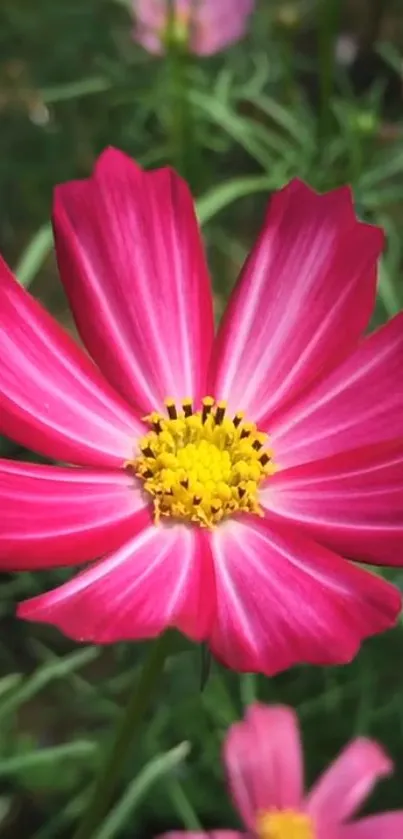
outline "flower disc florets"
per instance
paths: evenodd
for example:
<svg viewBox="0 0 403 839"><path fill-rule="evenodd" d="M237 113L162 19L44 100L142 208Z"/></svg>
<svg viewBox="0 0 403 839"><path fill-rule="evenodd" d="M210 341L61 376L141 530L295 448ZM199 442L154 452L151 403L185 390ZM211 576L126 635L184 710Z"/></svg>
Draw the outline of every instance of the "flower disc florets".
<svg viewBox="0 0 403 839"><path fill-rule="evenodd" d="M258 819L257 832L259 839L314 839L315 835L311 817L304 813L300 813L288 810L283 811L263 813Z"/></svg>
<svg viewBox="0 0 403 839"><path fill-rule="evenodd" d="M202 410L193 413L192 399L183 400L180 413L173 399L166 399L167 416L155 412L146 418L152 430L140 440L140 456L130 464L138 477L144 481L144 489L153 496L156 522L162 515L193 522L205 527L213 527L225 517L237 512L249 512L261 515L261 510L258 499L258 488L264 478L275 471L271 451L266 447L268 435L258 431L254 424L243 420L243 413L237 413L231 420L225 416L226 404L207 396L202 401Z"/></svg>

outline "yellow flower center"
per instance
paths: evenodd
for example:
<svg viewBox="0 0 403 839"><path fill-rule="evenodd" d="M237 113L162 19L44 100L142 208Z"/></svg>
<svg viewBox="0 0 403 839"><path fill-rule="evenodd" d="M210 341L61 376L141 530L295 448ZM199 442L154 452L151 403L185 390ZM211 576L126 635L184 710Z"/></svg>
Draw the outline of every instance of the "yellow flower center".
<svg viewBox="0 0 403 839"><path fill-rule="evenodd" d="M154 413L145 418L152 429L140 441L140 456L125 465L134 469L136 475L144 481L144 488L153 498L156 523L163 516L189 521L211 528L224 518L237 512L262 513L258 498L258 488L264 478L275 471L271 452L266 446L268 439L267 434L258 431L254 424L244 421L243 414L238 412L231 420L225 416L226 405L208 396L202 400L202 409L194 413L191 399L184 400L179 412L173 399L166 399L167 415Z"/></svg>
<svg viewBox="0 0 403 839"><path fill-rule="evenodd" d="M258 817L257 826L257 834L260 839L315 839L315 835L313 823L309 815L289 810L263 813Z"/></svg>

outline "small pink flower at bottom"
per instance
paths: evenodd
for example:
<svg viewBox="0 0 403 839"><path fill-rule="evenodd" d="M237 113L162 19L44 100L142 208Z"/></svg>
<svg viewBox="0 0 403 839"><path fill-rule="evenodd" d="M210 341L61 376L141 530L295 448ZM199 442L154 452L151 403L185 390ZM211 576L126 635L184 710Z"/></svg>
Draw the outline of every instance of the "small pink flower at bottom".
<svg viewBox="0 0 403 839"><path fill-rule="evenodd" d="M284 706L268 706L254 704L248 710L244 721L234 724L229 730L224 746L224 758L232 796L246 829L246 833L222 830L206 832L170 832L159 839L255 839L400 839L403 835L403 811L390 812L355 820L354 815L370 793L376 781L391 773L394 765L380 746L372 740L360 738L351 742L308 793L304 794L303 775L303 759L298 721L292 709Z"/></svg>
<svg viewBox="0 0 403 839"><path fill-rule="evenodd" d="M216 336L209 276L190 193L183 180L168 168L146 173L120 151L109 149L98 159L93 177L57 187L54 220L58 264L84 349L77 344L14 279L4 263L0 262L0 431L58 463L54 466L0 460L0 568L14 571L83 564L84 570L59 588L20 605L20 616L55 625L73 639L102 643L153 638L172 626L194 641L205 641L217 658L232 669L270 674L297 663L326 664L351 661L364 638L394 626L401 606L401 595L389 582L363 569L362 565L403 565L403 315L365 337L376 294L376 262L383 244L382 231L356 220L351 193L345 186L321 196L297 179L273 196L261 233L241 272Z"/></svg>
<svg viewBox="0 0 403 839"><path fill-rule="evenodd" d="M254 8L254 0L172 0L172 20L170 20L170 0L134 0L133 7L136 18L136 25L134 31L134 38L151 53L164 54L169 38L186 48L189 52L203 56L214 54L224 49L245 35L248 25L248 19Z"/></svg>

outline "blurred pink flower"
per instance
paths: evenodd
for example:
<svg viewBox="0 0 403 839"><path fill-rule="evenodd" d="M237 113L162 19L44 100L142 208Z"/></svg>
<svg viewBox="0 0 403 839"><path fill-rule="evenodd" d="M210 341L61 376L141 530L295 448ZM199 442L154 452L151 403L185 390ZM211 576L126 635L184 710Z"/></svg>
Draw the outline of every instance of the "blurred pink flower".
<svg viewBox="0 0 403 839"><path fill-rule="evenodd" d="M273 197L259 238L246 263L214 340L212 296L203 249L188 187L171 169L144 172L121 152L111 149L101 155L92 178L57 187L54 211L57 256L62 278L87 355L14 279L4 263L0 265L0 430L22 444L70 467L0 460L0 567L18 571L99 561L56 590L26 602L18 611L22 617L54 624L73 639L102 643L154 637L172 625L193 640L208 642L214 655L234 670L272 673L302 661L317 664L348 662L364 638L394 625L402 602L398 591L386 581L361 569L357 563L403 565L403 314L364 338L376 295L376 261L384 241L380 230L356 220L350 191L346 186L321 196L296 179Z"/></svg>
<svg viewBox="0 0 403 839"><path fill-rule="evenodd" d="M297 717L289 707L254 704L248 710L244 721L233 725L229 730L224 746L224 757L232 796L248 833L221 830L205 832L170 832L159 839L259 839L400 839L403 835L403 811L390 812L350 821L368 796L376 782L392 772L393 764L380 746L372 740L359 738L349 744L314 786L310 793L304 795L302 750Z"/></svg>
<svg viewBox="0 0 403 839"><path fill-rule="evenodd" d="M248 26L248 19L254 8L254 0L173 0L173 20L169 21L170 7L169 0L134 0L133 6L136 20L134 36L150 53L161 54L165 52L167 39L171 37L185 46L192 53L204 56L213 54L224 49L244 35Z"/></svg>

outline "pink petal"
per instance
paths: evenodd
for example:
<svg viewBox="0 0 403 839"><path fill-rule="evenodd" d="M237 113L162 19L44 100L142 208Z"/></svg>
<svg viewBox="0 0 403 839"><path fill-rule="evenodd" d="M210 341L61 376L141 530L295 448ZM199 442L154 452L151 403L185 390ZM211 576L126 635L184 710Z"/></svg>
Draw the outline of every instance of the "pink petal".
<svg viewBox="0 0 403 839"><path fill-rule="evenodd" d="M355 352L331 374L299 400L297 404L273 421L270 428L271 440L277 462L282 468L323 458L337 453L396 439L403 443L403 380L402 375L403 353L403 312L364 340Z"/></svg>
<svg viewBox="0 0 403 839"><path fill-rule="evenodd" d="M319 780L312 790L307 800L307 809L314 816L319 828L324 829L328 824L332 826L344 822L359 808L369 795L378 780L390 774L393 769L393 764L380 745L373 741L362 738L358 738L349 744Z"/></svg>
<svg viewBox="0 0 403 839"><path fill-rule="evenodd" d="M136 438L143 433L141 424L136 417L121 401L88 358L74 343L69 336L15 280L4 262L0 259L0 308L1 312L0 335L0 396L1 400L0 431L23 445L56 459L85 465L118 466L132 456Z"/></svg>
<svg viewBox="0 0 403 839"><path fill-rule="evenodd" d="M403 835L403 811L396 811L373 816L362 819L355 823L343 827L340 832L340 839L401 839Z"/></svg>
<svg viewBox="0 0 403 839"><path fill-rule="evenodd" d="M137 25L132 29L133 39L136 41L147 51L154 55L162 55L165 51L165 46L162 41L160 35L156 33L153 29L150 29L138 22Z"/></svg>
<svg viewBox="0 0 403 839"><path fill-rule="evenodd" d="M303 771L301 747L298 722L295 714L290 708L279 706L266 706L255 704L248 709L245 721L232 725L228 733L224 746L224 759L227 769L232 794L245 824L251 831L255 831L257 814L263 811L273 809L300 809L302 804L303 782Z"/></svg>
<svg viewBox="0 0 403 839"><path fill-rule="evenodd" d="M81 336L90 353L113 385L142 412L161 409L164 398L199 397L205 393L205 377L213 336L212 301L206 264L190 193L185 183L169 168L145 173L129 157L114 149L108 149L99 159L94 176L88 180L67 183L57 188L54 209L57 256L63 280Z"/></svg>
<svg viewBox="0 0 403 839"><path fill-rule="evenodd" d="M202 56L211 56L229 47L245 36L247 29L247 21L243 18L238 17L234 17L218 23L214 20L208 29L196 31L190 45L190 49L194 54Z"/></svg>
<svg viewBox="0 0 403 839"><path fill-rule="evenodd" d="M214 0L195 5L194 24L191 28L191 35L190 50L196 54L208 56L227 48L245 35L248 27L248 18L253 10L253 0L239 0L235 3L231 0L220 0L220 4Z"/></svg>
<svg viewBox="0 0 403 839"><path fill-rule="evenodd" d="M133 10L136 16L136 20L141 22L144 26L154 27L159 29L163 26L167 15L167 0L133 0Z"/></svg>
<svg viewBox="0 0 403 839"><path fill-rule="evenodd" d="M215 603L214 577L211 558L205 534L198 530L179 525L150 525L110 556L102 560L55 590L22 603L19 608L18 616L31 620L55 625L66 635L76 640L98 643L110 643L122 640L135 640L154 637L169 627L175 627L195 641L205 638L210 626Z"/></svg>
<svg viewBox="0 0 403 839"><path fill-rule="evenodd" d="M223 49L244 35L248 24L248 18L254 7L254 0L238 0L234 5L234 0L205 0L201 3L195 3L191 0L177 0L174 4L175 13L181 18L184 23L189 19L190 52L201 55L210 55ZM149 52L160 54L165 52L165 44L162 36L168 25L168 15L169 9L167 0L137 0L134 4L134 10L136 18L136 26L133 33L134 38L140 42Z"/></svg>
<svg viewBox="0 0 403 839"><path fill-rule="evenodd" d="M397 590L382 579L366 572L312 541L291 524L272 519L261 520L250 516L238 521L233 520L221 525L212 535L212 546L215 563L217 598L217 613L210 639L212 650L227 666L239 671L263 672L268 676L297 663L330 664L349 662L356 653L363 639L393 626L400 611L401 599Z"/></svg>
<svg viewBox="0 0 403 839"><path fill-rule="evenodd" d="M261 495L261 502L267 509L304 526L313 537L333 550L354 559L372 563L403 565L403 445L384 444L339 454L324 460L293 467L276 473L268 482Z"/></svg>
<svg viewBox="0 0 403 839"><path fill-rule="evenodd" d="M320 196L302 182L295 179L272 199L260 237L245 266L231 299L218 336L212 362L210 390L220 398L227 399L231 411L245 410L254 421L267 424L272 414L294 399L304 389L338 363L354 348L367 325L374 305L376 286L376 261L383 244L382 231L355 220L350 190L344 187Z"/></svg>
<svg viewBox="0 0 403 839"><path fill-rule="evenodd" d="M113 471L89 471L82 469L60 468L0 460L0 565L2 569L20 570L65 565L73 565L99 557L119 547L142 527L148 515L145 511L145 502L136 480L127 474Z"/></svg>

